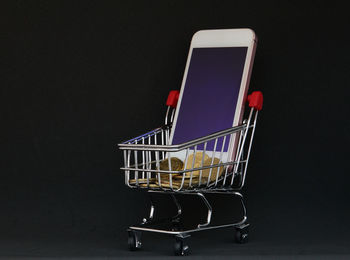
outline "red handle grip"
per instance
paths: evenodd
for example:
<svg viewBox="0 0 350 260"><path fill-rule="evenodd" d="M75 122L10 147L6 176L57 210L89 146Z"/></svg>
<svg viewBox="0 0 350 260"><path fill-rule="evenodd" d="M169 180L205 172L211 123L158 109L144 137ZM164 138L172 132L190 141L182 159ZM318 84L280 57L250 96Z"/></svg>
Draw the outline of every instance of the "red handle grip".
<svg viewBox="0 0 350 260"><path fill-rule="evenodd" d="M247 100L249 103L249 107L253 107L258 110L262 110L263 104L263 96L262 92L258 91L255 91L248 95Z"/></svg>
<svg viewBox="0 0 350 260"><path fill-rule="evenodd" d="M176 108L179 97L179 93L181 93L177 90L171 90L169 93L166 103L167 106L172 106L170 107Z"/></svg>

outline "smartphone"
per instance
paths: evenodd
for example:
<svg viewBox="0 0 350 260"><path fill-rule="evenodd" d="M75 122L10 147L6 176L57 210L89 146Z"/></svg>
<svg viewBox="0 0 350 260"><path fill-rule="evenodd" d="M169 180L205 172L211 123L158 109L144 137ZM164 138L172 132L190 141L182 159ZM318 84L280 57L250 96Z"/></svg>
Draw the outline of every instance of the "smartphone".
<svg viewBox="0 0 350 260"><path fill-rule="evenodd" d="M253 64L257 41L257 37L252 29L221 29L219 30L203 30L196 32L193 36L190 47L182 83L176 112L174 117L171 135L170 136L170 144L179 144L223 130L241 124L244 111L244 105L246 98ZM224 144L224 155L221 161L234 160L238 137L233 135L229 141ZM213 150L213 144L208 143L206 148L206 152L210 157ZM215 151L221 151L222 144L218 143ZM185 155L177 154L180 158ZM202 148L198 146L198 151Z"/></svg>

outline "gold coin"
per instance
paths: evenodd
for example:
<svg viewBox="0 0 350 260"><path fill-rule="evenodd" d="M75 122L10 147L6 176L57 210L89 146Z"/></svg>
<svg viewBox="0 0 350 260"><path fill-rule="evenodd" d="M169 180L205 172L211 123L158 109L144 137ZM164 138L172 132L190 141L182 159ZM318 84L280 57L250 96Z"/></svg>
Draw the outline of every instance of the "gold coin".
<svg viewBox="0 0 350 260"><path fill-rule="evenodd" d="M183 168L183 163L179 158L175 157L171 157L170 159L171 167L171 171L181 171ZM169 164L168 157L160 162L160 170L169 171Z"/></svg>
<svg viewBox="0 0 350 260"><path fill-rule="evenodd" d="M174 181L175 177L177 177L181 175L169 174L161 174L160 180L163 182L164 181L170 181L168 180L173 179ZM159 180L157 177L157 181Z"/></svg>
<svg viewBox="0 0 350 260"><path fill-rule="evenodd" d="M182 183L182 180L173 180L172 183L174 184L178 184L180 185ZM170 181L161 181L161 184L170 184ZM188 180L184 180L183 182L186 184L190 183L190 179L186 179ZM200 179L192 179L192 183L198 183L198 180Z"/></svg>
<svg viewBox="0 0 350 260"><path fill-rule="evenodd" d="M189 169L192 169L192 164L193 166L193 168L198 168L202 166L203 153L204 152L196 152L195 157L194 154L189 155L188 158L185 170ZM199 171L197 170L198 171L186 172L187 177L188 176L190 176L192 172L193 177L194 176L199 176ZM205 152L204 154L204 159L203 161L205 161L210 158L209 157ZM193 161L194 159L194 163Z"/></svg>
<svg viewBox="0 0 350 260"><path fill-rule="evenodd" d="M138 181L139 184L146 183L147 183L147 178L139 178ZM137 179L131 179L130 181L129 179L129 184L135 184L137 183ZM156 180L156 178L149 178L148 181L149 179L149 183L155 182Z"/></svg>
<svg viewBox="0 0 350 260"><path fill-rule="evenodd" d="M173 177L174 179L178 180L180 179L181 181L184 177L185 181L186 179L190 179L191 178L190 171L188 175L184 175L184 176L181 174L177 175ZM197 178L198 180L199 176L200 175L193 175L192 178L193 179Z"/></svg>
<svg viewBox="0 0 350 260"><path fill-rule="evenodd" d="M179 171L183 169L183 163L179 158L175 157L171 157L170 159L171 163L171 167L172 171ZM159 168L160 170L169 171L169 164L168 157L160 162ZM171 176L173 177L179 175L176 173L171 174L165 173L160 173L160 177L161 181L162 182L166 180L170 180L168 179L172 177L168 177ZM157 179L158 181L158 177L157 175Z"/></svg>
<svg viewBox="0 0 350 260"><path fill-rule="evenodd" d="M155 188L159 188L159 185L154 183L150 183L148 186L147 183L143 183L139 185L141 186L139 187L144 187Z"/></svg>
<svg viewBox="0 0 350 260"><path fill-rule="evenodd" d="M195 186L199 183L199 179L197 178L193 178L192 181L189 179L184 179L183 183L181 179L175 180L172 181L173 188L177 188L181 187L181 184L183 184L183 188L184 188L188 187L191 182L191 186ZM171 187L170 182L168 181L162 181L161 184L162 186L167 187Z"/></svg>
<svg viewBox="0 0 350 260"><path fill-rule="evenodd" d="M216 180L217 174L218 176L218 177L222 175L224 167L223 166L219 167L209 168L202 170L202 179L205 184L207 182L209 177L210 171L211 170L210 180L211 182ZM213 163L211 163L212 158L208 158L204 163L203 166L209 166L217 164L221 163L220 162L220 160L218 158L214 158Z"/></svg>

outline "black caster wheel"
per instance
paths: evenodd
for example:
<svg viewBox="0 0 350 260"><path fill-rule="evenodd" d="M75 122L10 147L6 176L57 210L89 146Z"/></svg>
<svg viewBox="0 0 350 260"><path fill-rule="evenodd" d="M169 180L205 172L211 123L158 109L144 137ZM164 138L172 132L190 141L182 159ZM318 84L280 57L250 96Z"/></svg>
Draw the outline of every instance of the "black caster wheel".
<svg viewBox="0 0 350 260"><path fill-rule="evenodd" d="M188 254L189 252L189 247L185 242L183 238L176 238L174 246L174 252L176 256L183 256Z"/></svg>
<svg viewBox="0 0 350 260"><path fill-rule="evenodd" d="M128 230L128 246L130 251L134 251L141 248L142 247L141 238L141 232L134 231L132 230Z"/></svg>
<svg viewBox="0 0 350 260"><path fill-rule="evenodd" d="M248 242L248 227L243 227L245 228L236 228L235 239L237 243L243 244Z"/></svg>

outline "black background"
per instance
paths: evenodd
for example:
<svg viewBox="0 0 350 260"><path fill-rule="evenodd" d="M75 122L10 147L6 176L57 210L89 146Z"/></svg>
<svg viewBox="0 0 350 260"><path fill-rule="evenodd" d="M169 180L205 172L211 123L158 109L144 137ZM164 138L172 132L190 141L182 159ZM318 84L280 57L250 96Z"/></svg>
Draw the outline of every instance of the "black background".
<svg viewBox="0 0 350 260"><path fill-rule="evenodd" d="M123 183L123 177L119 169L122 158L115 144L119 142L161 125L166 108L165 101L169 90L180 88L191 36L199 29L236 28L253 28L259 39L250 90L262 90L265 98L264 107L259 119L245 190L251 227L251 242L245 246L234 244L232 230L198 233L192 239L192 256L229 255L342 255L350 253L349 167L348 150L350 125L348 120L349 104L349 20L346 7L335 1L296 4L291 1L109 1L69 1L65 2L41 1L13 1L1 9L2 53L0 113L1 117L0 244L0 256L115 256L172 256L172 239L165 236L144 235L144 251L133 253L126 251L126 226L139 222L146 212L147 200L143 193L129 190ZM229 214L235 211L233 206L218 202L218 206Z"/></svg>

